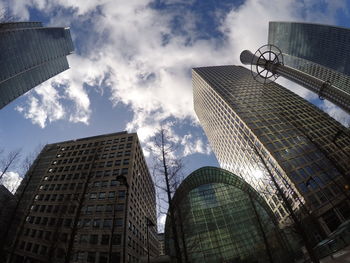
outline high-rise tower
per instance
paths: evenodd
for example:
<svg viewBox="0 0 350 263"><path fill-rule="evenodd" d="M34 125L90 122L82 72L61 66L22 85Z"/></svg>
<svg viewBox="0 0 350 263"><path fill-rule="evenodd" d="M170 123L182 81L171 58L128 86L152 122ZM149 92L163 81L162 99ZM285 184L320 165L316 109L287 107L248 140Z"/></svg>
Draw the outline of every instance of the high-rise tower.
<svg viewBox="0 0 350 263"><path fill-rule="evenodd" d="M15 99L41 83L63 71L69 68L68 62L66 56L72 53L74 48L70 34L69 28L51 27L43 27L41 22L18 22L14 23L0 23L0 109Z"/></svg>
<svg viewBox="0 0 350 263"><path fill-rule="evenodd" d="M325 81L329 81L333 85L342 90L346 93L350 95L350 65L348 62L350 59L350 29L341 27L308 23L290 22L270 22L269 26L268 43L277 46L282 52L284 59L284 64Z"/></svg>
<svg viewBox="0 0 350 263"><path fill-rule="evenodd" d="M120 132L51 144L46 146L39 156L30 174L34 181L29 180L26 187L22 186L19 191L27 192L28 201L22 209L24 215L15 235L7 250L12 263L25 258L38 262L136 262L147 255L149 246L151 256L158 256L158 250L157 233L155 227L147 227L146 218L156 223L156 210L155 189L149 172L136 133Z"/></svg>
<svg viewBox="0 0 350 263"><path fill-rule="evenodd" d="M287 214L268 175L268 169L281 186L295 209L299 208L304 203L322 225L327 232L333 231L341 222L350 217L349 193L345 193L350 171L350 138L345 128L339 123L305 100L276 83L272 83L264 85L254 80L249 70L238 66L220 66L196 68L192 71L194 95L194 105L195 111L222 168L241 176L259 192L264 196L268 203L282 223L286 220Z"/></svg>

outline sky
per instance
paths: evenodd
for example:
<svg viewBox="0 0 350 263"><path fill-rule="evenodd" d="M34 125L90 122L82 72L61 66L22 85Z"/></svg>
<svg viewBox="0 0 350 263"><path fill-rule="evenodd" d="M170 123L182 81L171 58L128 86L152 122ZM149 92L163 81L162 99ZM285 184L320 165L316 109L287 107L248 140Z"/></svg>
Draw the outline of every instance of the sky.
<svg viewBox="0 0 350 263"><path fill-rule="evenodd" d="M0 111L0 147L7 152L21 148L23 157L30 154L40 145L125 130L137 133L145 150L152 137L162 124L168 127L168 132L181 147L180 155L184 157L186 166L184 173L188 174L196 169L206 165L219 166L193 110L191 75L191 67L234 64L240 66L239 55L242 50L249 49L254 52L257 48L267 43L268 21L304 21L350 27L350 1L332 0L152 0L86 0L82 1L70 0L0 0L0 8L7 10L18 21L42 21L45 26L70 27L75 49L74 53L68 56L70 69L54 77L38 86L8 105ZM280 79L280 83L318 106L344 124L349 123L349 116L327 101L320 101L316 95L290 82ZM17 180L20 175L16 169L7 174L8 185Z"/></svg>

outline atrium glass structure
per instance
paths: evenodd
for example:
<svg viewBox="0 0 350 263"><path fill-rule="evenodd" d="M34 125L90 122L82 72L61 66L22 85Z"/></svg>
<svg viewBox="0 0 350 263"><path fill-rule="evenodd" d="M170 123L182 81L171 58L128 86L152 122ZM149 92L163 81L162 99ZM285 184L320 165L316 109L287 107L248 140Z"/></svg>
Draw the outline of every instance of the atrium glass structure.
<svg viewBox="0 0 350 263"><path fill-rule="evenodd" d="M180 240L181 251L183 258L187 255L187 262L284 262L290 262L290 256L287 243L279 231L277 222L272 212L261 196L241 178L225 170L214 167L203 167L190 174L181 184L173 197L173 201ZM174 258L174 250L169 216L166 222L165 239L167 254Z"/></svg>
<svg viewBox="0 0 350 263"><path fill-rule="evenodd" d="M72 53L74 49L69 28L57 27L43 27L41 22L18 22L14 23L0 23L0 109L29 90L61 72L69 68L68 62L66 56Z"/></svg>
<svg viewBox="0 0 350 263"><path fill-rule="evenodd" d="M350 29L341 27L308 23L288 22L269 22L269 28L268 43L275 45L281 49L284 57L284 64L291 67L311 75L325 81L329 81L333 85L344 91L350 95L350 66L349 62L350 58Z"/></svg>
<svg viewBox="0 0 350 263"><path fill-rule="evenodd" d="M281 224L288 224L288 211L278 195L270 174L275 178L289 200L295 211L309 210L314 217L318 219L325 232L330 233L350 216L349 195L346 191L346 187L350 173L350 137L346 128L313 105L297 95L275 83L264 85L254 80L249 70L239 66L218 66L212 67L195 68L192 72L195 111L212 147L221 167L241 176L263 196L275 214Z"/></svg>

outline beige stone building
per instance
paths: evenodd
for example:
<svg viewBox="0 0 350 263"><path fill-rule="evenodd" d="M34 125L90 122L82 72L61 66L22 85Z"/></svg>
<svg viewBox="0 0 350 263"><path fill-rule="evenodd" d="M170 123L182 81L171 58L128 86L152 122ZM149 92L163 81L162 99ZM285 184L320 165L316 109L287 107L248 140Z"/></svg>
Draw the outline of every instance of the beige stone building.
<svg viewBox="0 0 350 263"><path fill-rule="evenodd" d="M26 205L23 209L23 220L17 227L17 231L12 244L8 250L8 261L13 262L56 262L92 262L96 263L113 262L140 262L140 258L146 257L149 245L151 258L158 255L157 227L147 227L146 217L156 223L156 202L155 189L136 133L121 132L61 142L47 145L36 160L40 167L32 167L31 172L33 177L39 180L29 180L28 187L21 186L18 191L28 191ZM147 229L149 234L147 240Z"/></svg>

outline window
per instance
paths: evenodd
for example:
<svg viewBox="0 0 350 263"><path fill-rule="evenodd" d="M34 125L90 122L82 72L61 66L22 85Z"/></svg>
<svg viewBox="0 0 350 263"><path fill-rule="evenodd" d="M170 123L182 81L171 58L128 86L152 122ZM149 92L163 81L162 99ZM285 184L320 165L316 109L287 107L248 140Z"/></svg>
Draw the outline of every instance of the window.
<svg viewBox="0 0 350 263"><path fill-rule="evenodd" d="M104 219L103 224L103 228L111 228L112 224L112 220L110 219Z"/></svg>
<svg viewBox="0 0 350 263"><path fill-rule="evenodd" d="M112 239L112 244L115 245L120 245L121 243L121 235L119 234L113 234Z"/></svg>
<svg viewBox="0 0 350 263"><path fill-rule="evenodd" d="M102 235L101 241L101 245L105 245L109 244L109 237L111 236L107 235L104 235L106 234Z"/></svg>
<svg viewBox="0 0 350 263"><path fill-rule="evenodd" d="M129 159L124 159L123 161L123 165L128 165L129 163Z"/></svg>
<svg viewBox="0 0 350 263"><path fill-rule="evenodd" d="M89 219L84 219L84 227L89 227L91 223L91 220Z"/></svg>
<svg viewBox="0 0 350 263"><path fill-rule="evenodd" d="M96 212L103 212L103 207L105 206L101 205L97 205L96 208Z"/></svg>
<svg viewBox="0 0 350 263"><path fill-rule="evenodd" d="M41 246L40 253L40 255L46 255L47 249L47 247L45 246Z"/></svg>
<svg viewBox="0 0 350 263"><path fill-rule="evenodd" d="M104 192L100 192L99 195L99 199L101 200L105 199L106 195L106 193Z"/></svg>
<svg viewBox="0 0 350 263"><path fill-rule="evenodd" d="M107 263L108 261L108 253L102 252L100 252L99 257L99 263ZM114 261L117 262L119 261Z"/></svg>
<svg viewBox="0 0 350 263"><path fill-rule="evenodd" d="M105 211L106 212L112 212L113 205L109 204L107 206L106 204Z"/></svg>
<svg viewBox="0 0 350 263"><path fill-rule="evenodd" d="M101 184L102 187L107 187L108 185L108 181L102 181Z"/></svg>
<svg viewBox="0 0 350 263"><path fill-rule="evenodd" d="M101 219L94 219L93 222L93 227L95 228L99 228L101 224Z"/></svg>
<svg viewBox="0 0 350 263"><path fill-rule="evenodd" d="M122 227L123 225L123 219L121 218L117 218L115 221L116 228L117 227Z"/></svg>
<svg viewBox="0 0 350 263"><path fill-rule="evenodd" d="M115 193L116 192L112 191L108 193L108 198L111 199L115 197Z"/></svg>
<svg viewBox="0 0 350 263"><path fill-rule="evenodd" d="M72 222L72 219L65 219L64 224L65 227L70 227Z"/></svg>
<svg viewBox="0 0 350 263"><path fill-rule="evenodd" d="M25 242L23 240L20 245L20 249L22 249L23 250L25 246Z"/></svg>
<svg viewBox="0 0 350 263"><path fill-rule="evenodd" d="M125 191L123 190L119 191L118 192L118 199L125 199Z"/></svg>
<svg viewBox="0 0 350 263"><path fill-rule="evenodd" d="M87 262L89 262L94 263L96 258L96 252L88 252Z"/></svg>
<svg viewBox="0 0 350 263"><path fill-rule="evenodd" d="M111 186L115 186L119 185L119 182L116 180L111 180L110 185Z"/></svg>
<svg viewBox="0 0 350 263"><path fill-rule="evenodd" d="M45 231L45 238L46 240L50 240L51 236L51 232L47 231Z"/></svg>
<svg viewBox="0 0 350 263"><path fill-rule="evenodd" d="M39 249L39 245L37 244L35 244L32 251L33 253L37 254Z"/></svg>
<svg viewBox="0 0 350 263"><path fill-rule="evenodd" d="M86 208L86 212L87 214L91 214L93 211L93 207L95 206L91 205L88 205Z"/></svg>
<svg viewBox="0 0 350 263"><path fill-rule="evenodd" d="M116 210L119 211L123 211L124 207L124 204L117 204L116 206Z"/></svg>
<svg viewBox="0 0 350 263"><path fill-rule="evenodd" d="M79 236L81 237L80 238L79 243L82 244L86 244L88 241L88 235L87 234L83 234Z"/></svg>
<svg viewBox="0 0 350 263"><path fill-rule="evenodd" d="M90 193L90 199L96 199L97 197L97 193Z"/></svg>
<svg viewBox="0 0 350 263"><path fill-rule="evenodd" d="M90 242L88 243L93 244L97 244L98 242L98 235L94 234L95 235L90 235Z"/></svg>

